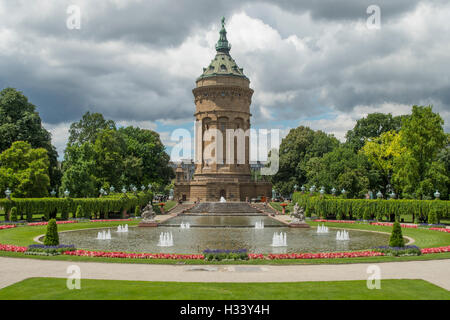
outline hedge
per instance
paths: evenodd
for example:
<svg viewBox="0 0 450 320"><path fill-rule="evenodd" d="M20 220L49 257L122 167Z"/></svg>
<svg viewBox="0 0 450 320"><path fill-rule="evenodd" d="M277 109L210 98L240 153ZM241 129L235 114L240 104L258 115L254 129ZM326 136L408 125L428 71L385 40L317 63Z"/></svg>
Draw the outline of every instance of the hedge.
<svg viewBox="0 0 450 320"><path fill-rule="evenodd" d="M0 199L0 207L4 209L6 216L14 206L17 208L17 215L27 215L27 220L31 221L33 214L42 214L47 222L51 218L56 218L56 213L61 213L63 218L68 219L68 212L77 212L78 206L86 218L90 218L92 214L98 214L102 213L106 215L111 212L116 212L131 211L137 206L145 206L152 198L152 192L140 192L136 194L122 194L114 196L95 198L24 198Z"/></svg>
<svg viewBox="0 0 450 320"><path fill-rule="evenodd" d="M306 216L316 215L322 218L335 218L340 220L349 219L361 219L368 220L370 219L381 220L385 217L392 221L406 215L413 215L415 221L427 222L429 215L437 214L437 219L450 218L450 201L442 200L414 200L394 199L390 200L378 199L374 200L360 199L348 199L313 196L296 192L293 196L293 202L296 202L305 209Z"/></svg>

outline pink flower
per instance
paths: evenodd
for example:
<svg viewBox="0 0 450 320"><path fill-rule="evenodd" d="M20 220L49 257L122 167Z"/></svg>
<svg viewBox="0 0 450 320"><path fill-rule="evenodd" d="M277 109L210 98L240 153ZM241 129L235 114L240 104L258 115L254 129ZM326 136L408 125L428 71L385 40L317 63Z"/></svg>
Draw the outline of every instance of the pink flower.
<svg viewBox="0 0 450 320"><path fill-rule="evenodd" d="M0 230L5 229L15 228L17 226L13 224L14 225L0 225Z"/></svg>

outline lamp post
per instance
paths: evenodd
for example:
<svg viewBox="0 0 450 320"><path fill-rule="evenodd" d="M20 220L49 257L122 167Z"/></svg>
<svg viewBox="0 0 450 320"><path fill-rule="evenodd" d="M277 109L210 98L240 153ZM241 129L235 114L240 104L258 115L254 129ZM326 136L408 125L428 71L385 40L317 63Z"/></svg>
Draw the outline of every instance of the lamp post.
<svg viewBox="0 0 450 320"><path fill-rule="evenodd" d="M11 199L10 196L12 192L11 192L9 188L7 188L6 192L5 190L6 199L10 200Z"/></svg>
<svg viewBox="0 0 450 320"><path fill-rule="evenodd" d="M440 194L438 190L436 190L436 192L434 194L436 200L438 200L440 198Z"/></svg>
<svg viewBox="0 0 450 320"><path fill-rule="evenodd" d="M320 192L321 197L323 197L325 193L325 188L322 186L319 192Z"/></svg>

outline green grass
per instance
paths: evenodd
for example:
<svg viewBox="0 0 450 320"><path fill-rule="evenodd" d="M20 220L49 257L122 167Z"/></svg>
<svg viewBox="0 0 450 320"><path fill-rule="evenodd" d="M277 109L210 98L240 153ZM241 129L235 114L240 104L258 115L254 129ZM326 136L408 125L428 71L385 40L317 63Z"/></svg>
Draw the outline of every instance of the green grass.
<svg viewBox="0 0 450 320"><path fill-rule="evenodd" d="M46 225L42 226L19 226L15 228L0 230L0 244L10 244L20 246L27 246L33 243L33 238L42 234L45 234L47 226ZM122 221L115 222L85 222L66 224L58 224L58 232L65 231L82 229L93 228L97 228L114 227L125 223ZM139 222L139 220L132 220L125 222L130 226L137 225Z"/></svg>
<svg viewBox="0 0 450 320"><path fill-rule="evenodd" d="M30 278L0 290L0 300L7 300L21 299L26 300L47 300L51 299L60 300L97 299L106 300L121 299L182 300L239 300L270 300L274 299L283 300L376 300L382 299L408 300L413 299L450 300L450 295L448 291L426 281L422 280L381 280L381 289L368 290L365 280L351 281L312 282L266 283L206 283L172 282L155 282L81 279L81 290L69 290L66 286L66 279L50 278Z"/></svg>

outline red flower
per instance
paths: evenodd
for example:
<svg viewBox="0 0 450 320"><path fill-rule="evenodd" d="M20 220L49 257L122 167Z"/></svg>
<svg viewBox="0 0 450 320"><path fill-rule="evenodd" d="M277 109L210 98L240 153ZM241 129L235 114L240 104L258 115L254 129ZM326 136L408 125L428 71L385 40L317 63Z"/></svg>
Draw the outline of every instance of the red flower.
<svg viewBox="0 0 450 320"><path fill-rule="evenodd" d="M5 229L15 228L17 226L13 224L14 225L0 225L0 230Z"/></svg>

